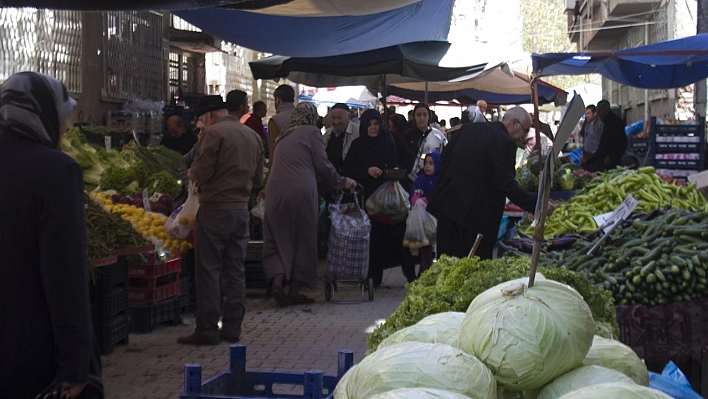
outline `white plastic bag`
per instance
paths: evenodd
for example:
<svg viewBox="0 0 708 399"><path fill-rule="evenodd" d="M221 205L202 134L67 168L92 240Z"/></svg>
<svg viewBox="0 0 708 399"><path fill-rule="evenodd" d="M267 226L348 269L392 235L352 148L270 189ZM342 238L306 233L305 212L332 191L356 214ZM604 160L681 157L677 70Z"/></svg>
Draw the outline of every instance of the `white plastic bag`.
<svg viewBox="0 0 708 399"><path fill-rule="evenodd" d="M165 229L167 233L175 237L184 239L188 237L196 222L196 217L199 207L199 202L195 184L190 181L188 185L188 197L185 203L176 210L173 213L165 224Z"/></svg>
<svg viewBox="0 0 708 399"><path fill-rule="evenodd" d="M192 228L185 225L181 225L178 221L178 218L184 206L184 204L178 207L170 216L165 223L164 229L167 234L173 237L178 238L184 239L188 237L192 229Z"/></svg>
<svg viewBox="0 0 708 399"><path fill-rule="evenodd" d="M264 220L265 208L265 199L263 199L259 198L256 205L254 207L251 211L251 214L255 217L259 219Z"/></svg>
<svg viewBox="0 0 708 399"><path fill-rule="evenodd" d="M435 244L436 240L437 219L427 212L427 207L426 202L418 199L415 203L406 221L406 230L404 235L403 246L416 250L423 247Z"/></svg>

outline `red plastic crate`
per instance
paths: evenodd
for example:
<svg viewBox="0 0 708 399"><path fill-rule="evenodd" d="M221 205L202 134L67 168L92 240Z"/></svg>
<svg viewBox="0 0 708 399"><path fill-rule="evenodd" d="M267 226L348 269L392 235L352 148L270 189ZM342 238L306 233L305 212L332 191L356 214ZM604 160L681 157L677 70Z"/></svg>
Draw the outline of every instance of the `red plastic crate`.
<svg viewBox="0 0 708 399"><path fill-rule="evenodd" d="M174 272L169 274L157 277L131 278L129 280L129 288L146 289L155 289L159 287L179 281L179 272Z"/></svg>
<svg viewBox="0 0 708 399"><path fill-rule="evenodd" d="M177 278L175 282L153 288L135 288L131 287L129 293L129 302L146 302L151 303L174 297L179 296L180 292L180 283Z"/></svg>
<svg viewBox="0 0 708 399"><path fill-rule="evenodd" d="M154 264L154 256L152 262L149 256L147 264L130 264L128 270L129 278L151 278L164 276L173 273L181 271L181 258L176 258L160 264Z"/></svg>
<svg viewBox="0 0 708 399"><path fill-rule="evenodd" d="M118 251L117 254L118 257L125 257L145 253L154 253L154 245L148 245L146 246L125 248Z"/></svg>

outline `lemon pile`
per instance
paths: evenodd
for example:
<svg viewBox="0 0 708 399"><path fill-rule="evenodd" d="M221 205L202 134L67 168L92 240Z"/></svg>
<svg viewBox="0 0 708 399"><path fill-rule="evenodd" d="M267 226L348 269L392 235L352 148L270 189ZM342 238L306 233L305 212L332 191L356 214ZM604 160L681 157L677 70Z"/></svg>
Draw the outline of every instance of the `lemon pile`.
<svg viewBox="0 0 708 399"><path fill-rule="evenodd" d="M166 233L164 227L168 217L158 213L146 212L145 209L126 204L114 204L110 197L104 194L98 193L90 193L91 198L98 203L107 211L120 214L122 218L130 222L133 227L147 239L154 242L156 239L164 248L169 249L171 256L179 256L184 255L185 251L193 247L189 241L172 237Z"/></svg>

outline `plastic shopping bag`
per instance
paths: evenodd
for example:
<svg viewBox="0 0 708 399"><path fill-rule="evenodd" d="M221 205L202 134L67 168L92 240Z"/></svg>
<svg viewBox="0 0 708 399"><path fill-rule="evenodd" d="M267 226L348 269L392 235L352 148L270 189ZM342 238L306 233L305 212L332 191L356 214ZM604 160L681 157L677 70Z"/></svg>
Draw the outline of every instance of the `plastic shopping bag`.
<svg viewBox="0 0 708 399"><path fill-rule="evenodd" d="M662 392L676 399L698 399L703 397L694 391L690 383L681 370L671 361L668 362L661 374L649 372L649 387Z"/></svg>
<svg viewBox="0 0 708 399"><path fill-rule="evenodd" d="M188 237L192 229L185 225L183 225L178 222L178 218L184 206L184 204L176 208L167 220L164 227L166 233L170 236L183 239Z"/></svg>
<svg viewBox="0 0 708 399"><path fill-rule="evenodd" d="M437 219L427 212L427 206L424 200L417 200L406 221L406 230L404 235L403 246L410 248L412 250L416 250L423 247L435 244L436 239Z"/></svg>
<svg viewBox="0 0 708 399"><path fill-rule="evenodd" d="M408 199L408 194L398 181L391 180L384 183L367 199L365 206L367 212L371 215L390 217L394 222L402 222L406 220L410 206Z"/></svg>
<svg viewBox="0 0 708 399"><path fill-rule="evenodd" d="M196 217L199 207L199 203L195 184L190 181L188 185L188 197L185 203L174 212L173 213L165 224L165 229L167 233L175 237L184 239L188 237L196 222Z"/></svg>
<svg viewBox="0 0 708 399"><path fill-rule="evenodd" d="M263 199L259 198L256 205L255 205L251 211L251 214L255 217L259 219L264 220L265 208L265 199Z"/></svg>

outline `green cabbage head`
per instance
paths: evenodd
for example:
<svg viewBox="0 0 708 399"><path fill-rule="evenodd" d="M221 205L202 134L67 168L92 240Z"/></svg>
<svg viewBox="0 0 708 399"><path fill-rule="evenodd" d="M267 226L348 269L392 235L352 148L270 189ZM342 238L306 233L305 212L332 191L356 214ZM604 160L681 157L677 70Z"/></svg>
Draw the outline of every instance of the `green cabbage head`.
<svg viewBox="0 0 708 399"><path fill-rule="evenodd" d="M623 373L632 379L636 383L640 385L647 386L649 382L648 370L644 363L631 348L618 341L603 338L599 336L595 336L591 347L586 357L583 361L583 365L597 365L616 370Z"/></svg>
<svg viewBox="0 0 708 399"><path fill-rule="evenodd" d="M400 388L372 396L370 399L469 399L468 396L461 394L438 389L426 388Z"/></svg>
<svg viewBox="0 0 708 399"><path fill-rule="evenodd" d="M559 377L544 387L536 398L539 399L556 399L568 393L593 385L614 382L622 382L632 384L634 383L631 378L618 371L599 366L582 366Z"/></svg>
<svg viewBox="0 0 708 399"><path fill-rule="evenodd" d="M428 388L439 389L462 394L474 399L496 399L496 383L490 370L476 358L450 345L412 342L403 342L380 349L363 359L346 382L347 398L368 398L378 394L400 388Z"/></svg>
<svg viewBox="0 0 708 399"><path fill-rule="evenodd" d="M461 312L442 312L425 317L416 324L397 331L382 341L378 348L379 349L398 343L411 341L416 342L438 343L447 344L456 347L460 328L465 313Z"/></svg>
<svg viewBox="0 0 708 399"><path fill-rule="evenodd" d="M538 280L532 288L517 281L497 285L476 297L469 306L461 326L458 347L466 352L475 356L491 369L500 385L509 390L522 391L540 388L559 376L581 365L592 343L595 326L590 309L579 293L569 286L550 280Z"/></svg>
<svg viewBox="0 0 708 399"><path fill-rule="evenodd" d="M607 383L587 387L567 394L558 399L673 399L669 396L656 390L631 383Z"/></svg>
<svg viewBox="0 0 708 399"><path fill-rule="evenodd" d="M354 365L344 374L337 384L333 393L333 399L348 399L347 392L347 388L348 382L353 373L357 366L358 365Z"/></svg>

